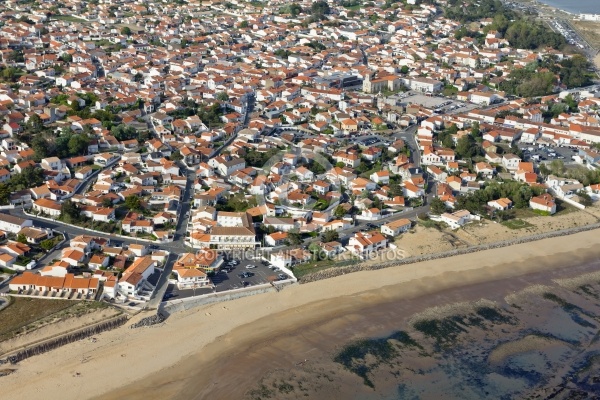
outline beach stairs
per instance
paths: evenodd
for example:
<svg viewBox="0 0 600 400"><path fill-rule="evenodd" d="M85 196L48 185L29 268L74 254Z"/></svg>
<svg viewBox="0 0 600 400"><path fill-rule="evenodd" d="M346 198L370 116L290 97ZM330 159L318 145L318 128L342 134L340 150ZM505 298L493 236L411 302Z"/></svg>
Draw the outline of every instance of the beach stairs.
<svg viewBox="0 0 600 400"><path fill-rule="evenodd" d="M274 282L270 282L271 286L278 292L279 292L283 289L282 288L274 284Z"/></svg>
<svg viewBox="0 0 600 400"><path fill-rule="evenodd" d="M104 285L101 282L99 289L96 293L94 297L94 300L99 301L102 299Z"/></svg>

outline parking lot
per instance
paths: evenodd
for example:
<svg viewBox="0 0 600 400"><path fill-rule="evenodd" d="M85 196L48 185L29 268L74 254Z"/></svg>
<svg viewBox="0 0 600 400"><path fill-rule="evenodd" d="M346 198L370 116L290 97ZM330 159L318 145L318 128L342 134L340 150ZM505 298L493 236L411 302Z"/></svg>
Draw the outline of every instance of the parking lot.
<svg viewBox="0 0 600 400"><path fill-rule="evenodd" d="M524 157L524 161L542 162L547 161L560 160L564 162L572 162L572 156L579 154L576 149L572 149L568 147L543 147L536 145L519 144L519 148L523 151Z"/></svg>
<svg viewBox="0 0 600 400"><path fill-rule="evenodd" d="M429 96L414 92L409 92L398 95L398 100L403 103L409 103L421 105L425 107L434 109L437 113L459 112L469 110L474 105L459 101L437 96Z"/></svg>
<svg viewBox="0 0 600 400"><path fill-rule="evenodd" d="M210 279L217 288L208 287L193 289L188 289L180 290L173 284L169 284L166 293L166 297L172 300L216 292L215 291L219 292L264 284L269 282L269 277L276 279L279 274L284 273L281 271L275 271L267 266L263 265L261 260L241 260L230 272L220 271ZM248 272L253 276L243 278L238 275L244 272ZM254 265L257 267L252 269L245 268L249 265ZM248 282L245 286L243 282Z"/></svg>

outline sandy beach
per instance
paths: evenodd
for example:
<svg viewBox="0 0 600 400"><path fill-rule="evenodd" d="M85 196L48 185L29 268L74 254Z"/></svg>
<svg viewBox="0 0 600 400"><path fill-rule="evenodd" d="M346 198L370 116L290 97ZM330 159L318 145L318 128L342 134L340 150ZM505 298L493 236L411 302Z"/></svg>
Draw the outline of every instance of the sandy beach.
<svg viewBox="0 0 600 400"><path fill-rule="evenodd" d="M307 284L288 287L280 292L273 292L207 306L172 316L162 325L149 328L129 329L129 325L97 336L96 341L84 340L26 360L19 364L15 373L2 378L3 393L7 398L34 399L42 395L48 399L123 398L146 398L149 391L163 398L192 398L182 396L190 386L190 379L194 379L194 397L201 398L209 393L215 398L241 398L244 385L250 386L259 370L237 371L225 380L217 364L228 361L241 366L253 359L253 349L273 343L285 344L285 338L295 336L306 327L331 324L328 329L346 329L347 337L353 334L342 317L357 318L357 310L396 300L431 295L450 288L476 284L512 277L519 277L529 273L579 265L598 259L597 244L598 231L589 231L564 237L550 239L439 260L374 271L365 271ZM274 347L271 355L288 354L271 363L268 368L283 368L305 356ZM198 381L198 370L207 372Z"/></svg>

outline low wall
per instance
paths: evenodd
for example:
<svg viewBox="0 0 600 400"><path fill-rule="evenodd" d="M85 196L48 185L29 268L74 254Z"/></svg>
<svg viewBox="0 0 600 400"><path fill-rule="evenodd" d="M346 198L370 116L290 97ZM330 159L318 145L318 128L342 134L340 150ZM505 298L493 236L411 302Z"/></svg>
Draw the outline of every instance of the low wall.
<svg viewBox="0 0 600 400"><path fill-rule="evenodd" d="M161 303L158 310L163 315L168 316L174 313L184 311L204 305L241 298L258 294L281 290L285 286L296 282L289 280L287 281L283 281L272 284L265 284L248 288L239 289L196 296L183 299L173 300Z"/></svg>
<svg viewBox="0 0 600 400"><path fill-rule="evenodd" d="M27 346L9 353L5 357L6 361L14 364L33 356L38 355L76 341L83 339L120 326L126 323L129 318L127 315L122 314L107 320L103 321L91 326L79 329L38 343L33 345Z"/></svg>
<svg viewBox="0 0 600 400"><path fill-rule="evenodd" d="M559 198L563 201L577 208L578 209L582 210L586 208L586 206L575 201L567 198Z"/></svg>
<svg viewBox="0 0 600 400"><path fill-rule="evenodd" d="M361 271L373 270L410 264L425 261L440 259L465 254L492 249L507 247L512 245L526 243L549 238L558 237L593 230L600 228L600 223L596 223L590 225L551 232L505 241L468 247L439 253L410 257L397 261L383 262L375 265L371 264L359 263L354 265L339 267L334 267L303 276L299 279L299 283L306 283L334 277L354 272Z"/></svg>

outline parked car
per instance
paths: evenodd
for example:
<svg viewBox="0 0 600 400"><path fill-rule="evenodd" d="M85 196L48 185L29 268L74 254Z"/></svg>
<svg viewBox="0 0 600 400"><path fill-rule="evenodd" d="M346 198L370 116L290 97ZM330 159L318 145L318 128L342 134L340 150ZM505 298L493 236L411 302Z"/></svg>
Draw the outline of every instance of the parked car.
<svg viewBox="0 0 600 400"><path fill-rule="evenodd" d="M249 264L251 265L247 265L246 268L247 269L253 269L258 267L255 265Z"/></svg>

